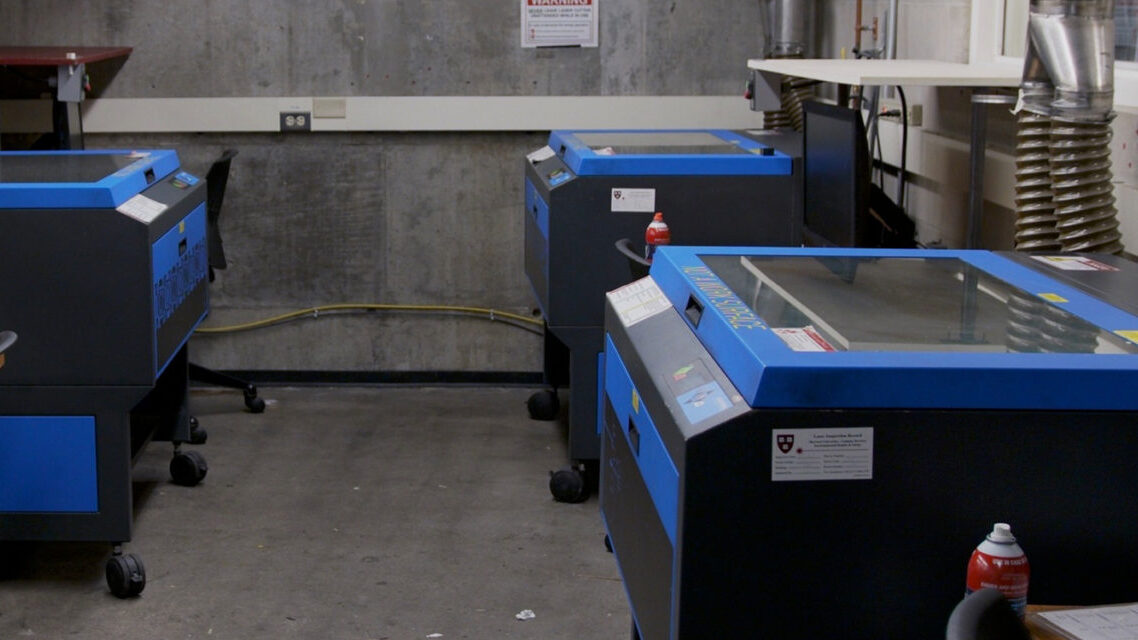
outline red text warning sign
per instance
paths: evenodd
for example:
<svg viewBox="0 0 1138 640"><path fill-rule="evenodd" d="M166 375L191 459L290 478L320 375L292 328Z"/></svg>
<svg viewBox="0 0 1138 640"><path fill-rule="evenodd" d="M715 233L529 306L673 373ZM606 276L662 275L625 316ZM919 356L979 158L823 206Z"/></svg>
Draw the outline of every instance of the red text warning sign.
<svg viewBox="0 0 1138 640"><path fill-rule="evenodd" d="M521 43L523 47L566 46L598 47L598 0L521 0Z"/></svg>

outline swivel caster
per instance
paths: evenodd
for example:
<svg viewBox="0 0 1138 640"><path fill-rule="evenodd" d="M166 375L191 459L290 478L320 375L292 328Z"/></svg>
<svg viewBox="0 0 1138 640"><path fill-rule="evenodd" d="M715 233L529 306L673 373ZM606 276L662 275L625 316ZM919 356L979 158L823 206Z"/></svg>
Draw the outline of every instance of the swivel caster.
<svg viewBox="0 0 1138 640"><path fill-rule="evenodd" d="M132 553L124 554L116 553L109 558L106 564L105 573L107 584L112 594L119 598L128 598L137 596L143 591L146 581L145 569L140 557Z"/></svg>
<svg viewBox="0 0 1138 640"><path fill-rule="evenodd" d="M207 475L208 467L203 456L195 451L175 452L170 464L170 472L172 480L175 484L186 486L195 486Z"/></svg>
<svg viewBox="0 0 1138 640"><path fill-rule="evenodd" d="M589 496L589 490L583 473L577 469L570 468L551 472L549 484L550 491L554 499L559 502L570 503L579 503L585 501Z"/></svg>
<svg viewBox="0 0 1138 640"><path fill-rule="evenodd" d="M196 417L189 417L189 444L198 445L205 444L208 437L207 430L201 427Z"/></svg>
<svg viewBox="0 0 1138 640"><path fill-rule="evenodd" d="M547 389L533 393L527 401L527 408L531 419L547 421L553 420L557 417L560 408L558 395L556 391L551 389Z"/></svg>
<svg viewBox="0 0 1138 640"><path fill-rule="evenodd" d="M257 389L253 384L248 384L243 391L245 406L253 413L260 413L264 412L266 405L265 401L257 396Z"/></svg>

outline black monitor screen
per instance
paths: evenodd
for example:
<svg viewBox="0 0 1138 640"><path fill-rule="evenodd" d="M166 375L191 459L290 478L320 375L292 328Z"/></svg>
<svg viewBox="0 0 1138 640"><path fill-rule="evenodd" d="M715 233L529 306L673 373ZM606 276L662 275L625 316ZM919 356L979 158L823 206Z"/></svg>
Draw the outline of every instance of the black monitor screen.
<svg viewBox="0 0 1138 640"><path fill-rule="evenodd" d="M852 247L865 245L865 220L867 216L869 184L869 157L864 126L859 112L851 109L815 102L806 102L804 133L804 225L807 244L811 245Z"/></svg>

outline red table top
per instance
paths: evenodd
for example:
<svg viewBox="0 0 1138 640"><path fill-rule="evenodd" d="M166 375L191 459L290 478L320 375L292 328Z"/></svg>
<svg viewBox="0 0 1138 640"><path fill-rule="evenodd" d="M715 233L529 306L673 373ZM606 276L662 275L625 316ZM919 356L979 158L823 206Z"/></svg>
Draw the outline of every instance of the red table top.
<svg viewBox="0 0 1138 640"><path fill-rule="evenodd" d="M57 66L67 64L89 63L129 55L132 51L132 47L78 47L56 46L0 46L0 65L25 66ZM69 57L69 53L75 56Z"/></svg>

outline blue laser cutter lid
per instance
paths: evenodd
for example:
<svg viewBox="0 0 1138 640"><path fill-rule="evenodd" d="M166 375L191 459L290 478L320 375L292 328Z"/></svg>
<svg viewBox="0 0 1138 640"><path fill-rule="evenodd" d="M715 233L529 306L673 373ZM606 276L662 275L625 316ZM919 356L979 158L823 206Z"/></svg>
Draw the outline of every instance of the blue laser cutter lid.
<svg viewBox="0 0 1138 640"><path fill-rule="evenodd" d="M91 150L87 151L56 151L0 152L0 209L114 208L147 188L150 184L167 176L179 167L178 155L172 150Z"/></svg>
<svg viewBox="0 0 1138 640"><path fill-rule="evenodd" d="M577 131L555 130L550 134L549 145L576 175L789 175L792 170L792 159L785 154L740 134L726 130L587 130Z"/></svg>
<svg viewBox="0 0 1138 640"><path fill-rule="evenodd" d="M898 250L708 247L661 247L651 269L652 278L751 406L798 408L921 408L1138 410L1138 317L998 254L982 251Z"/></svg>

